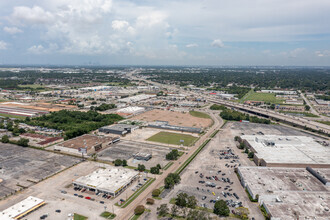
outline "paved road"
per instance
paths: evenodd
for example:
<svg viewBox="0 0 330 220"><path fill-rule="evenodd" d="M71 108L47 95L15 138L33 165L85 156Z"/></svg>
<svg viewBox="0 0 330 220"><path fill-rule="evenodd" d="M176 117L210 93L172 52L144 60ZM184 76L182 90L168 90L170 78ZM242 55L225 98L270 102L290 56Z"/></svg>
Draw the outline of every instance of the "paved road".
<svg viewBox="0 0 330 220"><path fill-rule="evenodd" d="M326 133L330 134L330 126L306 119L284 114L270 110L265 109L253 106L254 107L242 104L218 99L219 100L213 99L209 99L208 101L213 103L226 105L227 106L236 108L243 109L254 112L260 114L268 115L268 116L299 125L300 126L304 126L317 130L321 129L322 130Z"/></svg>
<svg viewBox="0 0 330 220"><path fill-rule="evenodd" d="M168 170L164 171L162 175L158 176L157 176L156 180L129 205L125 208L119 213L118 214L118 219L126 220L130 218L134 213L134 210L137 205L144 204L147 198L151 197L151 194L153 190L158 188L164 185L164 180L170 172L171 173L172 173L176 171L181 165L185 161L194 153L197 149L213 132L221 127L223 123L222 119L221 119L209 111L207 111L214 121L214 123L210 129L208 129L207 133L200 138L194 145L195 146L190 147L189 151L178 159L177 161L174 161L174 163Z"/></svg>

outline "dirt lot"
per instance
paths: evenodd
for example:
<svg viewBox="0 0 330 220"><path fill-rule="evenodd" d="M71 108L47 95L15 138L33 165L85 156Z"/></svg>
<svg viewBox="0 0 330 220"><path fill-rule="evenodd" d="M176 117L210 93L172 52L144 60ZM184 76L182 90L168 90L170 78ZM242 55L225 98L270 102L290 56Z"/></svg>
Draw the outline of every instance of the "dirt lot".
<svg viewBox="0 0 330 220"><path fill-rule="evenodd" d="M28 148L18 146L9 144L4 144L0 143L0 179L4 180L0 184L0 198L10 194L25 187L29 187L45 178L54 174L79 162L81 160L74 157L66 156L49 152Z"/></svg>
<svg viewBox="0 0 330 220"><path fill-rule="evenodd" d="M173 148L168 147L160 145L143 143L139 142L131 141L121 140L109 148L102 151L97 155L100 160L111 161L118 159L124 160L123 159L127 160L129 166L137 167L138 164L144 164L146 167L148 169L158 164L158 163L163 167L170 161L166 161L165 157L167 153L169 153ZM132 155L140 152L141 153L147 153L152 154L152 158L148 161L140 160L135 160Z"/></svg>
<svg viewBox="0 0 330 220"><path fill-rule="evenodd" d="M188 113L184 113L164 110L155 109L130 118L133 120L138 120L150 122L157 121L157 120L162 121L167 121L172 125L191 127L196 127L200 128L201 127L205 128L211 125L212 124L212 120L210 119L194 117Z"/></svg>
<svg viewBox="0 0 330 220"><path fill-rule="evenodd" d="M73 105L58 104L54 104L43 102L28 103L12 102L5 102L1 104L8 106L9 107L17 107L31 109L46 111L51 111L49 112L55 111L59 111L63 109L73 109L77 107Z"/></svg>
<svg viewBox="0 0 330 220"><path fill-rule="evenodd" d="M120 195L114 199L105 199L101 196L96 196L95 193L87 192L75 191L71 184L73 180L81 176L86 175L94 171L100 167L104 166L104 164L86 161L77 165L31 187L16 195L10 197L0 202L0 210L3 210L13 205L30 196L34 196L45 200L46 205L31 213L23 218L27 220L34 220L39 219L39 217L47 213L50 216L46 219L52 220L63 219L68 219L68 214L73 213L77 213L87 217L92 220L100 220L105 218L99 216L105 209L110 212L114 211L118 215L126 210L113 205L120 199L125 199L135 192L132 189L139 183L136 181ZM81 195L84 197L88 196L96 200L94 201L88 200L84 198L80 198L73 195L75 194ZM61 214L54 211L58 209L61 210ZM144 176L141 176L140 180L142 184ZM101 205L100 200L105 203ZM60 193L64 190L67 193Z"/></svg>

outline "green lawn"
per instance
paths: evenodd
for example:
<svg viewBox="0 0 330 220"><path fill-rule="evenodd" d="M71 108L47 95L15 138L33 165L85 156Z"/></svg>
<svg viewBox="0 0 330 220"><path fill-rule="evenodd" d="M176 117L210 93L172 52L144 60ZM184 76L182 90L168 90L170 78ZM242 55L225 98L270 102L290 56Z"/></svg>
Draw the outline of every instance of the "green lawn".
<svg viewBox="0 0 330 220"><path fill-rule="evenodd" d="M318 116L309 112L302 112L288 111L278 111L282 113L295 114L301 114L305 116L306 117L316 117L316 118L320 116Z"/></svg>
<svg viewBox="0 0 330 220"><path fill-rule="evenodd" d="M103 212L100 216L105 218L108 219L114 219L116 216L116 214L105 211L106 212Z"/></svg>
<svg viewBox="0 0 330 220"><path fill-rule="evenodd" d="M330 126L330 121L316 121L323 124L328 125Z"/></svg>
<svg viewBox="0 0 330 220"><path fill-rule="evenodd" d="M202 118L212 119L211 118L208 114L202 112L194 111L190 111L190 113L189 111L190 115L191 115L195 117Z"/></svg>
<svg viewBox="0 0 330 220"><path fill-rule="evenodd" d="M159 132L146 140L156 142L168 144L179 145L183 144L184 146L189 146L198 138L190 135L176 133L166 132ZM184 142L182 143L181 144L180 140L184 140Z"/></svg>
<svg viewBox="0 0 330 220"><path fill-rule="evenodd" d="M242 102L247 101L261 101L268 102L272 104L282 104L284 101L281 99L276 98L275 94L269 93L259 93L252 91L251 90L248 94L241 99Z"/></svg>
<svg viewBox="0 0 330 220"><path fill-rule="evenodd" d="M0 116L4 117L15 118L20 119L24 119L27 117L23 116L13 115L10 114L0 113Z"/></svg>
<svg viewBox="0 0 330 220"><path fill-rule="evenodd" d="M89 219L87 217L80 215L76 213L74 213L74 220L84 220Z"/></svg>

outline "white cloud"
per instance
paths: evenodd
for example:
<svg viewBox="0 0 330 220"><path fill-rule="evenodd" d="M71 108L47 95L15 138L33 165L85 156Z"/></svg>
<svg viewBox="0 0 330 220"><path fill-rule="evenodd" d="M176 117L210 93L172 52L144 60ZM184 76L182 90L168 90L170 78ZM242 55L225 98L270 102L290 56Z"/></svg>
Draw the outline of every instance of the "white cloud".
<svg viewBox="0 0 330 220"><path fill-rule="evenodd" d="M27 49L28 52L34 54L44 54L56 52L58 48L58 45L54 43L50 43L52 44L49 44L48 48L46 48L43 46L39 44L40 45L34 45Z"/></svg>
<svg viewBox="0 0 330 220"><path fill-rule="evenodd" d="M15 6L11 17L15 23L16 22L17 22L25 24L25 23L30 24L45 24L54 21L54 16L51 12L47 11L46 11L42 8L38 6L35 6L31 8L24 6L17 6L16 8Z"/></svg>
<svg viewBox="0 0 330 220"><path fill-rule="evenodd" d="M321 57L326 57L330 56L330 50L324 50L322 51L315 51L316 56Z"/></svg>
<svg viewBox="0 0 330 220"><path fill-rule="evenodd" d="M121 20L116 20L112 21L112 28L115 30L123 30L125 27L125 30L128 26L129 28L129 23L127 21Z"/></svg>
<svg viewBox="0 0 330 220"><path fill-rule="evenodd" d="M0 50L6 50L8 45L6 42L0 40Z"/></svg>
<svg viewBox="0 0 330 220"><path fill-rule="evenodd" d="M215 47L221 48L225 46L224 45L223 42L219 39L214 40L211 44L214 48Z"/></svg>
<svg viewBox="0 0 330 220"><path fill-rule="evenodd" d="M186 47L189 48L198 47L198 44L194 43L190 44L187 44Z"/></svg>
<svg viewBox="0 0 330 220"><path fill-rule="evenodd" d="M20 29L16 27L9 27L5 26L3 29L4 31L8 33L13 35L18 33L22 33L23 31Z"/></svg>
<svg viewBox="0 0 330 220"><path fill-rule="evenodd" d="M307 49L303 48L297 48L289 52L289 56L293 58L295 58Z"/></svg>

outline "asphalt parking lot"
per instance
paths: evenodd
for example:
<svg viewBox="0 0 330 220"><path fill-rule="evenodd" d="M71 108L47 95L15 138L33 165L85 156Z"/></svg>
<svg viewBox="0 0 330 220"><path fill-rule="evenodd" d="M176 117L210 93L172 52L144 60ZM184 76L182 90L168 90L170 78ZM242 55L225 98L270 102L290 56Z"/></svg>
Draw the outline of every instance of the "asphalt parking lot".
<svg viewBox="0 0 330 220"><path fill-rule="evenodd" d="M73 157L58 154L40 150L30 148L26 148L15 145L10 144L6 144L0 143L0 179L3 181L0 181L0 198L13 193L16 191L26 187L29 187L42 180L62 170L80 162L80 159Z"/></svg>
<svg viewBox="0 0 330 220"><path fill-rule="evenodd" d="M170 152L173 148L160 145L138 142L133 141L121 140L110 147L102 151L98 155L98 159L106 161L113 161L117 159L127 160L129 166L137 167L138 164L144 164L148 168L155 166L159 163L162 167L166 165L169 161L165 161L166 154ZM133 154L137 153L145 153L152 154L152 158L147 161L141 160L137 160L133 158Z"/></svg>
<svg viewBox="0 0 330 220"><path fill-rule="evenodd" d="M235 135L232 131L232 124L230 121L210 142L200 153L184 171L181 176L181 183L166 195L162 203L176 197L179 193L184 192L190 195L194 195L198 202L198 206L213 209L216 200L225 200L230 208L230 210L234 210L236 207L243 206L248 208L250 212L250 216L256 219L263 219L263 216L257 206L249 201L246 193L240 183L234 169L240 165L243 166L254 166L254 163L248 159L246 154L242 153L236 146L234 139Z"/></svg>

